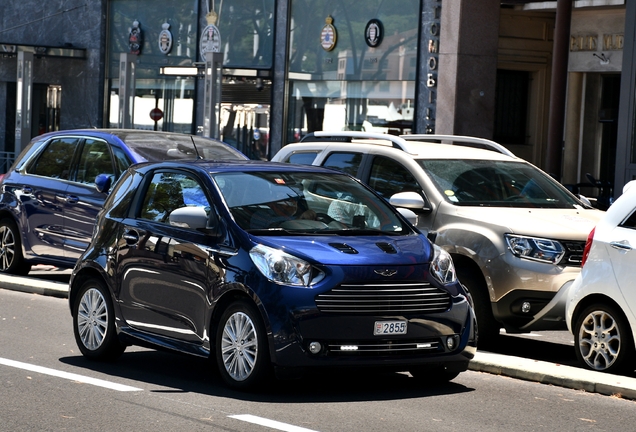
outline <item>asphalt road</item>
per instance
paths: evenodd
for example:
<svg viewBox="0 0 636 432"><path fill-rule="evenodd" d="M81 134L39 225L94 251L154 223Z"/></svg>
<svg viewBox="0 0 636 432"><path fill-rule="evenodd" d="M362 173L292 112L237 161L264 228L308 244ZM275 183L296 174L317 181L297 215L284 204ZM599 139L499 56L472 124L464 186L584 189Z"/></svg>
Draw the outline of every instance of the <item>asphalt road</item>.
<svg viewBox="0 0 636 432"><path fill-rule="evenodd" d="M72 334L72 322L66 299L0 289L0 431L36 430L97 431L257 431L406 431L539 431L624 430L636 422L634 401L513 379L503 376L467 371L445 386L430 387L417 382L407 374L317 374L293 381L279 381L262 392L246 393L229 390L222 384L206 360L140 348L131 348L115 363L90 362L80 355Z"/></svg>

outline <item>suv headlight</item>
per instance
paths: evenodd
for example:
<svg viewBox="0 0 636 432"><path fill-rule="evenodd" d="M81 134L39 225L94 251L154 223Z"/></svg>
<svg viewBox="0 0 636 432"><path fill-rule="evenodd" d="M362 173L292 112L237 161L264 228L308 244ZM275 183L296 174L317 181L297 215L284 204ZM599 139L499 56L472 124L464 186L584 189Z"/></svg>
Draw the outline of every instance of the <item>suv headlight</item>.
<svg viewBox="0 0 636 432"><path fill-rule="evenodd" d="M438 281L445 285L456 281L456 275L453 261L450 254L435 244L432 244L434 251L434 256L430 266L430 272Z"/></svg>
<svg viewBox="0 0 636 432"><path fill-rule="evenodd" d="M273 282L287 285L308 287L317 283L325 277L324 272L316 268L309 263L303 260L279 250L262 245L258 245L250 250L249 254L252 260L261 273L268 279Z"/></svg>
<svg viewBox="0 0 636 432"><path fill-rule="evenodd" d="M505 238L512 253L516 256L547 263L558 264L563 256L565 252L564 248L560 242L548 239L520 236L516 235L506 234Z"/></svg>

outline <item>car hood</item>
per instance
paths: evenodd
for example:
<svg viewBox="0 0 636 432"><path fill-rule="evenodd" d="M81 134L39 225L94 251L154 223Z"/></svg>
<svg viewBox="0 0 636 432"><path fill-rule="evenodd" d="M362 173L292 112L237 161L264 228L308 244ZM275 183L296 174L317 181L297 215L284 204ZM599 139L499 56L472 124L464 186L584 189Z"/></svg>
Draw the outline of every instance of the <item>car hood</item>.
<svg viewBox="0 0 636 432"><path fill-rule="evenodd" d="M283 250L292 255L325 265L374 265L379 266L394 265L410 265L428 263L432 256L432 246L424 235L394 236L335 236L251 236L252 241Z"/></svg>
<svg viewBox="0 0 636 432"><path fill-rule="evenodd" d="M594 209L548 209L526 208L497 208L493 207L483 208L469 207L471 208L457 207L456 215L473 223L478 222L486 226L499 225L504 232L522 235L536 236L556 239L579 240L586 240L589 233L596 225L605 212Z"/></svg>

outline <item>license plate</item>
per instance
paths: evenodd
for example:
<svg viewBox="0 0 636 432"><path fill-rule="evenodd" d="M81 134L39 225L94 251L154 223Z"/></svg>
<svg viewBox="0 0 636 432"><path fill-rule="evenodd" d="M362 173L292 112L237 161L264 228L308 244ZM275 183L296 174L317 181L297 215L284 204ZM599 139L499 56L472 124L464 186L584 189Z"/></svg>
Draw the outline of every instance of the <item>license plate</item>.
<svg viewBox="0 0 636 432"><path fill-rule="evenodd" d="M407 321L376 321L374 329L374 335L390 335L407 334Z"/></svg>

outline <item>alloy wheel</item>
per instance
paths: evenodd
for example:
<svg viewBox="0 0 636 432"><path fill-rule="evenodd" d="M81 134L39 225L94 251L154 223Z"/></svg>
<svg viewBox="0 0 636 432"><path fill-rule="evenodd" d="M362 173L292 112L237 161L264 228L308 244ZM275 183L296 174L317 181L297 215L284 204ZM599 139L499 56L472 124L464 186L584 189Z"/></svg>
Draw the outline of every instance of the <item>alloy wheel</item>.
<svg viewBox="0 0 636 432"><path fill-rule="evenodd" d="M94 288L90 288L81 297L78 309L77 326L80 338L84 346L90 350L94 351L101 347L105 338L108 327L108 312L105 298L100 291Z"/></svg>
<svg viewBox="0 0 636 432"><path fill-rule="evenodd" d="M227 372L233 380L240 382L246 380L253 372L258 356L258 339L256 329L253 322L249 316L242 312L236 312L229 317L225 323L221 341L221 351L223 363Z"/></svg>
<svg viewBox="0 0 636 432"><path fill-rule="evenodd" d="M620 355L621 347L621 333L615 318L607 312L602 310L596 310L589 313L582 322L579 328L578 349L583 359L590 368L601 371L607 370L614 364Z"/></svg>
<svg viewBox="0 0 636 432"><path fill-rule="evenodd" d="M7 271L12 265L15 258L15 252L16 244L14 234L11 229L7 226L0 226L0 271Z"/></svg>

